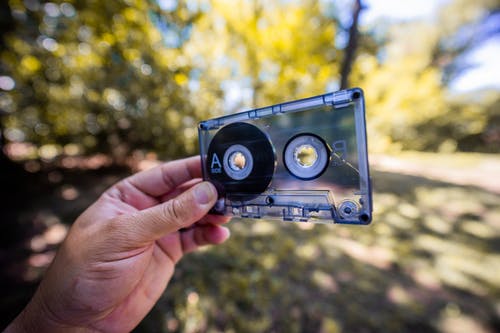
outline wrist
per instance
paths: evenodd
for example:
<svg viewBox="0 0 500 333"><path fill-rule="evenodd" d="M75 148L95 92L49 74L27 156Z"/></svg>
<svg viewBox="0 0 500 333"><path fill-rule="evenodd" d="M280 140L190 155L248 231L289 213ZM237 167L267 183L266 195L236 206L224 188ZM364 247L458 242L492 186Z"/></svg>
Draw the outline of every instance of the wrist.
<svg viewBox="0 0 500 333"><path fill-rule="evenodd" d="M22 311L6 329L4 333L31 332L52 332L56 333L61 332L88 332L92 331L81 327L76 327L59 322L50 311L43 301L39 299L38 295L36 293L33 298Z"/></svg>

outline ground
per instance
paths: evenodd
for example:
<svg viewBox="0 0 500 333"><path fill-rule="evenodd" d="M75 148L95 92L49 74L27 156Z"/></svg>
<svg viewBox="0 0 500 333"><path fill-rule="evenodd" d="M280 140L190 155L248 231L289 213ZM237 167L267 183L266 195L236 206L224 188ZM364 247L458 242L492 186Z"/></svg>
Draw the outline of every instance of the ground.
<svg viewBox="0 0 500 333"><path fill-rule="evenodd" d="M495 170L500 170L500 157L480 155L447 155L408 153L396 156L373 155L372 174L374 186L374 220L370 226L317 225L306 223L288 223L272 221L235 220L229 225L233 236L224 246L207 248L200 252L189 255L182 260L169 287L154 309L135 331L139 332L200 331L266 332L500 332L500 182L495 177ZM13 193L3 221L1 257L3 270L0 304L2 327L10 320L29 298L69 224L106 187L127 173L125 169L110 168L95 170L56 168L49 172L24 178L22 186L2 187Z"/></svg>

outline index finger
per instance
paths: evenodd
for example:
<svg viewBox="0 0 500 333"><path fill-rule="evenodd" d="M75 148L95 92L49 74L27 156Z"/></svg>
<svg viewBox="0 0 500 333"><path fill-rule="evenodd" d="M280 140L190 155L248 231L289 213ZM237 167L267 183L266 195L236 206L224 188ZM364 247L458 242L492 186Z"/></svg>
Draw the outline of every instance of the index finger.
<svg viewBox="0 0 500 333"><path fill-rule="evenodd" d="M131 176L127 179L133 186L142 192L150 196L158 197L167 193L173 190L178 186L192 179L201 178L201 164L199 156L194 156L192 157L168 162L151 169L141 172Z"/></svg>

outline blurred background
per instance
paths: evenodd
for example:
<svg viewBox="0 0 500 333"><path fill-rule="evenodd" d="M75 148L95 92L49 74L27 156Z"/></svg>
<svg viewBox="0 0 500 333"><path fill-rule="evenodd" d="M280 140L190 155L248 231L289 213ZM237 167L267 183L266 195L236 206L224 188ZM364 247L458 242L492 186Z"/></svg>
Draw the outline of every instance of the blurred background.
<svg viewBox="0 0 500 333"><path fill-rule="evenodd" d="M374 189L374 217L372 225L363 227L239 220L231 222L232 238L224 246L208 248L184 258L164 295L136 332L500 332L500 5L495 0L413 0L409 1L341 0L231 0L67 1L11 0L0 2L0 265L0 328L4 327L26 304L72 222L106 187L129 174L168 160L198 153L196 122L211 117L356 86L364 88L367 107L368 137Z"/></svg>

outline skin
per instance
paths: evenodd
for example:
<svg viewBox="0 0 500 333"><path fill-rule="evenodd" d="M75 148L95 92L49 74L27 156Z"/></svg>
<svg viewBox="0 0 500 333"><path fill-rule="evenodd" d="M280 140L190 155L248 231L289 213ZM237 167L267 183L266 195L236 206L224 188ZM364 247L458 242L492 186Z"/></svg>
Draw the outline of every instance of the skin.
<svg viewBox="0 0 500 333"><path fill-rule="evenodd" d="M121 181L109 189L75 221L30 303L6 330L8 332L130 332L146 315L161 296L173 274L176 263L187 253L207 244L220 244L229 237L229 231L221 225L229 220L225 217L206 215L217 199L217 193L213 185L201 181L200 161L197 157L165 163L160 166L134 175Z"/></svg>

